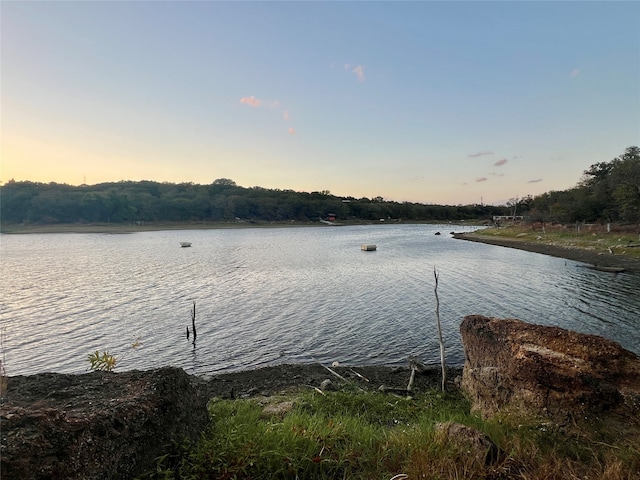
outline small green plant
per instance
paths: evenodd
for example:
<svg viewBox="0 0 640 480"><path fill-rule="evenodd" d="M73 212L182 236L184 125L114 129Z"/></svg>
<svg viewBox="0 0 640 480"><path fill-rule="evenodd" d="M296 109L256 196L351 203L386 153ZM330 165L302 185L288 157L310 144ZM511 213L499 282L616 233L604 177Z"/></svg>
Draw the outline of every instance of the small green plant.
<svg viewBox="0 0 640 480"><path fill-rule="evenodd" d="M111 354L107 351L102 352L102 354L96 349L95 353L89 354L88 359L90 363L90 369L100 371L106 371L110 372L114 370L118 361L117 357Z"/></svg>
<svg viewBox="0 0 640 480"><path fill-rule="evenodd" d="M112 372L123 357L119 358L116 356L111 354L106 350L101 353L100 351L96 350L95 352L88 355L88 360L90 364L89 369L93 371L103 371ZM131 349L134 350L141 346L140 338L138 337L135 342L131 345Z"/></svg>

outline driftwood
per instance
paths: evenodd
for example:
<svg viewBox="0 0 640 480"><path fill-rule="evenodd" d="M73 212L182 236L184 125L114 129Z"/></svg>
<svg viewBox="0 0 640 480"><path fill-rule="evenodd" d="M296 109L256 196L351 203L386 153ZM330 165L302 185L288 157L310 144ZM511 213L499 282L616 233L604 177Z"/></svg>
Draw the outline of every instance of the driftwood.
<svg viewBox="0 0 640 480"><path fill-rule="evenodd" d="M414 369L415 368L418 373L424 373L428 371L429 371L429 367L428 367L414 356L409 356L408 359L409 364L412 369Z"/></svg>
<svg viewBox="0 0 640 480"><path fill-rule="evenodd" d="M318 393L324 396L326 396L324 392L320 389L317 387L310 385L306 384L302 384L306 387L313 389Z"/></svg>
<svg viewBox="0 0 640 480"><path fill-rule="evenodd" d="M316 360L316 363L324 368L341 380L347 382L347 379L342 376L332 369L324 365Z"/></svg>
<svg viewBox="0 0 640 480"><path fill-rule="evenodd" d="M421 362L414 356L408 356L408 360L411 371L410 377L408 385L406 389L410 393L412 390L416 372L419 373L423 373L427 371L428 367Z"/></svg>
<svg viewBox="0 0 640 480"><path fill-rule="evenodd" d="M389 393L400 395L406 395L411 392L406 389L400 388L388 387L384 385L381 385L378 389L380 392Z"/></svg>
<svg viewBox="0 0 640 480"><path fill-rule="evenodd" d="M358 377L367 382L369 382L369 380L362 375L357 372L354 370L350 368L349 371L354 374Z"/></svg>
<svg viewBox="0 0 640 480"><path fill-rule="evenodd" d="M409 393L410 392L412 391L413 383L414 382L416 369L412 368L408 385L406 389Z"/></svg>

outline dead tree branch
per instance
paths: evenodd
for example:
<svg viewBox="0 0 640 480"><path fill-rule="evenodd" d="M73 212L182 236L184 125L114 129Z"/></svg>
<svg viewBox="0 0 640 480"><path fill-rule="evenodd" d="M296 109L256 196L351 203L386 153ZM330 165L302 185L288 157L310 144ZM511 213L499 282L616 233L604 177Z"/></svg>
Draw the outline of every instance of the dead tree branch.
<svg viewBox="0 0 640 480"><path fill-rule="evenodd" d="M434 265L434 271L435 285L434 290L436 301L436 317L438 332L439 341L440 347L440 351L442 374L442 391L445 392L446 376L445 349L442 333L441 323L440 319L439 306L440 308L438 293L438 281L439 275Z"/></svg>

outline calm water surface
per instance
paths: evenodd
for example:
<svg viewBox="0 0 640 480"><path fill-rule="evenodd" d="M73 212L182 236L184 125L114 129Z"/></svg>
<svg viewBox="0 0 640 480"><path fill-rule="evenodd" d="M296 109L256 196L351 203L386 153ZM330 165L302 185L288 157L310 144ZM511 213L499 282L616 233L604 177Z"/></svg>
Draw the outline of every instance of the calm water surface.
<svg viewBox="0 0 640 480"><path fill-rule="evenodd" d="M4 356L10 376L48 371L78 373L88 370L87 354L104 349L121 357L118 370L147 369L165 365L180 366L190 373L214 373L282 363L339 361L346 364L405 364L408 355L416 355L428 363L440 362L435 323L434 267L438 268L440 307L449 364L462 365L464 359L458 328L464 315L477 314L513 318L605 336L640 354L640 275L596 272L576 262L517 250L452 239L447 232L465 230L462 226L412 225L377 225L373 226L171 231L115 235L87 234L0 235L0 320L4 335ZM196 304L197 341L195 347L185 336L194 300ZM378 244L376 252L361 252L361 243ZM179 241L192 241L192 248L180 248ZM134 350L130 345L139 338L143 345Z"/></svg>

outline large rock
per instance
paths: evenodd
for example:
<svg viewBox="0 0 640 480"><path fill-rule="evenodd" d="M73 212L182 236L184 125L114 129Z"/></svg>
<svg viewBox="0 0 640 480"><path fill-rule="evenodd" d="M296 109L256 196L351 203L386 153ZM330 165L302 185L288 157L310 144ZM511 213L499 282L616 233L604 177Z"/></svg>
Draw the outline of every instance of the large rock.
<svg viewBox="0 0 640 480"><path fill-rule="evenodd" d="M467 457L472 459L481 465L489 465L495 463L503 453L491 439L483 433L473 428L458 423L450 422L436 424L436 431L437 437L443 444L451 443L464 449Z"/></svg>
<svg viewBox="0 0 640 480"><path fill-rule="evenodd" d="M8 391L2 406L0 451L2 460L0 475L3 479L130 479L154 467L155 458L164 453L171 440L181 442L186 438L196 441L208 422L206 399L193 387L189 377L183 370L169 367L156 370L118 373L95 372L82 375L70 375L47 373L30 376L17 376L8 378Z"/></svg>
<svg viewBox="0 0 640 480"><path fill-rule="evenodd" d="M501 411L546 417L559 421L583 419L614 412L636 420L640 411L640 357L613 342L598 336L582 334L560 328L529 324L515 319L498 319L479 316L466 316L460 328L466 356L461 386L470 396L474 409L487 418Z"/></svg>

